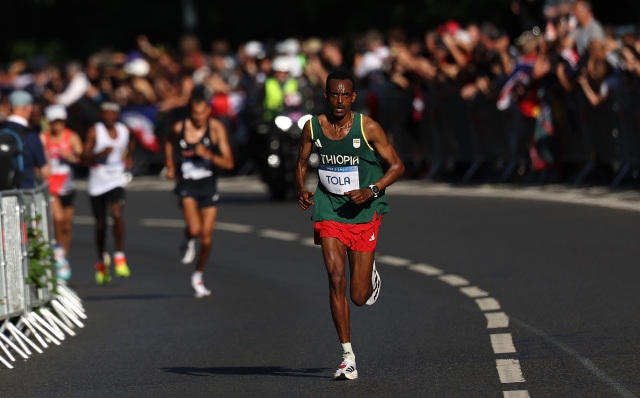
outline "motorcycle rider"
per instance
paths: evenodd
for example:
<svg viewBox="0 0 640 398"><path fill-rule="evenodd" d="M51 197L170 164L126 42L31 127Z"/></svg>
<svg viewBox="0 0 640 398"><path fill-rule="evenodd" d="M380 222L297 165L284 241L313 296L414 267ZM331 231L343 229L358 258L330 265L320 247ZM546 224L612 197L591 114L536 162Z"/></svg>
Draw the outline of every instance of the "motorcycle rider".
<svg viewBox="0 0 640 398"><path fill-rule="evenodd" d="M290 59L281 56L275 58L272 65L273 75L266 79L264 89L264 120L268 122L273 120L283 111L288 108L296 108L302 105L302 96L297 78L291 77L289 72L291 68Z"/></svg>

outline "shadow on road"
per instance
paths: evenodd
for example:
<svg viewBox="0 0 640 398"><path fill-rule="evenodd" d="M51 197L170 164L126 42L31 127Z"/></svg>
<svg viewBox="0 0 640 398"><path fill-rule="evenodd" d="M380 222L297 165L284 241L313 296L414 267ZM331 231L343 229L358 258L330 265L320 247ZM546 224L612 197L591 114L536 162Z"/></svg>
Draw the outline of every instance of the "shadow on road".
<svg viewBox="0 0 640 398"><path fill-rule="evenodd" d="M131 295L109 296L103 296L83 297L82 300L85 301L101 301L124 300L153 300L164 299L187 298L192 298L194 295L186 294L147 294L145 295Z"/></svg>
<svg viewBox="0 0 640 398"><path fill-rule="evenodd" d="M171 373L193 376L220 375L263 375L274 376L297 377L332 378L332 375L318 375L318 373L323 373L330 368L316 368L294 369L278 366L265 366L263 367L208 367L204 368L190 367L180 367L162 368L163 371Z"/></svg>

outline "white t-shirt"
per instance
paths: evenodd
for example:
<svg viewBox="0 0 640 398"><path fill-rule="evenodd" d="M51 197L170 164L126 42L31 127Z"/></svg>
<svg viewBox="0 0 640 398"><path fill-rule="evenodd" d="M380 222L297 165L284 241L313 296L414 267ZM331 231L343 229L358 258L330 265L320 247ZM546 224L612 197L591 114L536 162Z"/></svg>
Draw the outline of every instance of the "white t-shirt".
<svg viewBox="0 0 640 398"><path fill-rule="evenodd" d="M88 194L91 196L98 196L119 187L124 187L127 181L123 175L125 171L125 166L123 158L129 143L129 130L125 125L119 122L115 122L115 128L117 132L117 138L111 138L106 127L101 121L95 125L96 135L96 140L93 153L98 153L110 147L114 148L108 156L92 166L89 171L88 188Z"/></svg>

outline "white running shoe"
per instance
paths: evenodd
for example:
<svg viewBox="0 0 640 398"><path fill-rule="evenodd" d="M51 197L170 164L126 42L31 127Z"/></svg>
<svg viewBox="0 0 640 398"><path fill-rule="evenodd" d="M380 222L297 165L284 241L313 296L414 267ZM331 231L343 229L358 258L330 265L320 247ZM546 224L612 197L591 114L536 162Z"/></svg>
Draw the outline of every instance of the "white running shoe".
<svg viewBox="0 0 640 398"><path fill-rule="evenodd" d="M356 367L356 362L348 358L344 358L341 364L334 374L334 380L353 380L358 378L358 373Z"/></svg>
<svg viewBox="0 0 640 398"><path fill-rule="evenodd" d="M202 298L211 295L211 291L205 287L203 282L201 273L194 273L191 278L192 286L195 291L195 297L198 298Z"/></svg>
<svg viewBox="0 0 640 398"><path fill-rule="evenodd" d="M195 246L196 242L196 238L189 238L191 239L184 238L180 246L181 263L185 264L189 264L194 260L196 252L196 248Z"/></svg>
<svg viewBox="0 0 640 398"><path fill-rule="evenodd" d="M381 280L374 261L373 265L372 276L372 282L373 290L372 294L365 304L369 305L373 305L376 302L380 292L381 284Z"/></svg>

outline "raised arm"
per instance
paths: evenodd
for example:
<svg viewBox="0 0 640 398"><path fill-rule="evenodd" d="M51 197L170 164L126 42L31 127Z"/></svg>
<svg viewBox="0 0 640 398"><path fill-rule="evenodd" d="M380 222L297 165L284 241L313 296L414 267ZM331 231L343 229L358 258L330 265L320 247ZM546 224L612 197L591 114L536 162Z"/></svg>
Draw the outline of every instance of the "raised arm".
<svg viewBox="0 0 640 398"><path fill-rule="evenodd" d="M303 127L301 142L298 159L296 163L295 178L299 201L299 205L304 211L314 203L312 198L314 194L306 189L305 184L306 175L308 164L308 160L311 154L313 142L312 141L310 124L312 120L308 120Z"/></svg>

